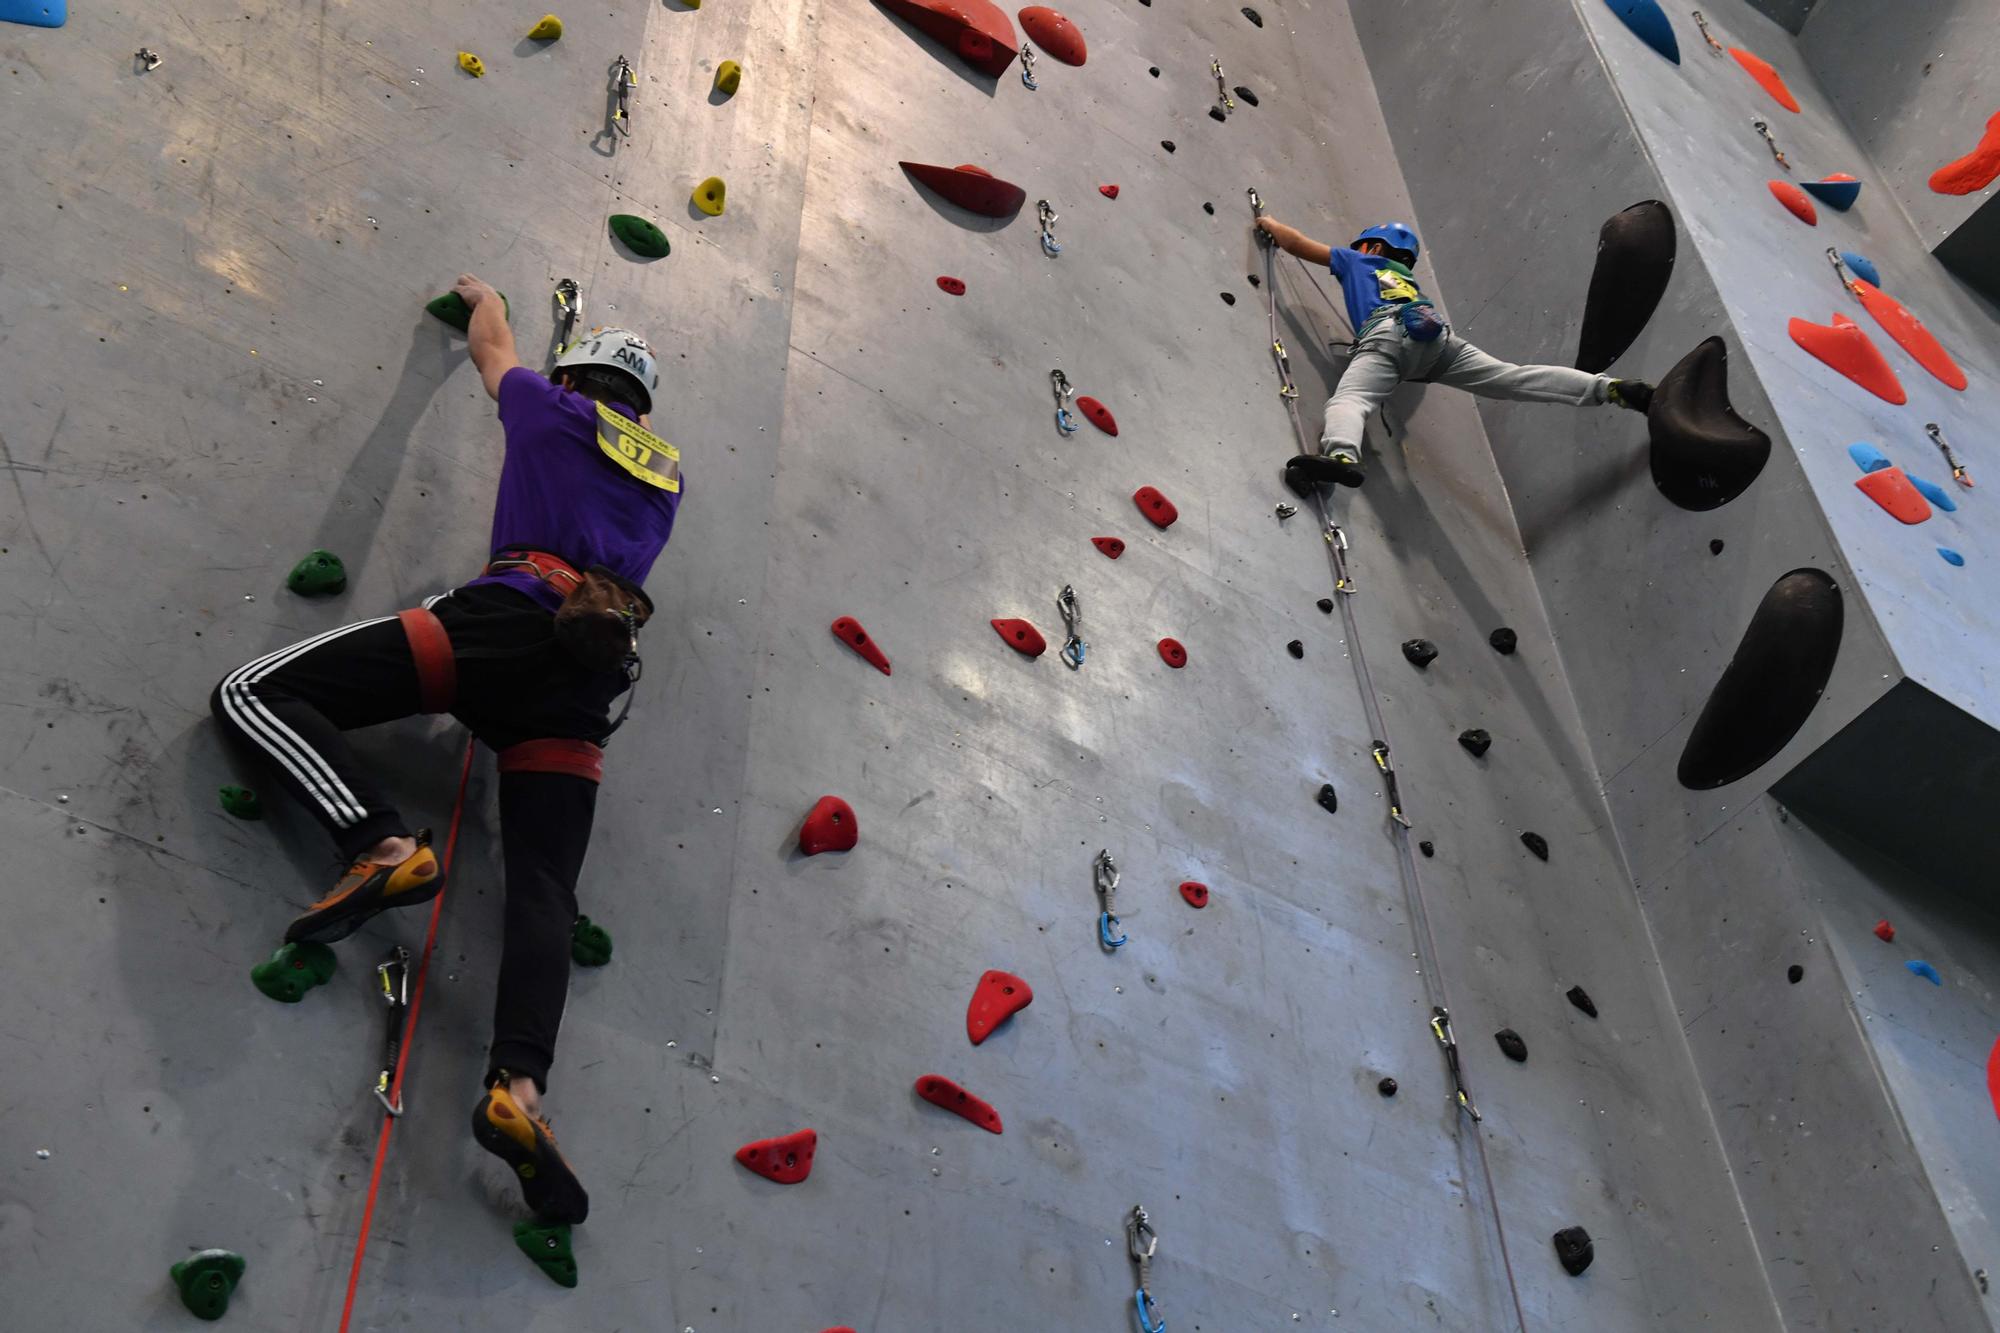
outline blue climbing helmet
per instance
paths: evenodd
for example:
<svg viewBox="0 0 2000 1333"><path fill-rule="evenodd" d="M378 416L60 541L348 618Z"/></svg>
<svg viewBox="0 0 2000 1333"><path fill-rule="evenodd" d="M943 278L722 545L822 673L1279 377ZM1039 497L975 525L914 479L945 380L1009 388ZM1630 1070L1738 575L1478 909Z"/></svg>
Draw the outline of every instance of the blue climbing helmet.
<svg viewBox="0 0 2000 1333"><path fill-rule="evenodd" d="M1408 256L1406 263L1413 266L1420 254L1420 241L1414 230L1404 223L1392 221L1370 227L1361 232L1351 244L1350 249L1365 241L1374 240L1382 242L1389 250L1402 252Z"/></svg>

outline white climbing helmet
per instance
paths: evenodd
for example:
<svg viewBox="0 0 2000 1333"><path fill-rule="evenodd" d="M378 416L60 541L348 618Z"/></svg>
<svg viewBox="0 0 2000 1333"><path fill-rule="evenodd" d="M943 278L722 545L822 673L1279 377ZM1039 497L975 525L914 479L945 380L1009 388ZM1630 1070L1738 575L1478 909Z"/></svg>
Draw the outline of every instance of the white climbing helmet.
<svg viewBox="0 0 2000 1333"><path fill-rule="evenodd" d="M651 411L651 394L659 384L655 358L647 342L631 330L614 327L598 327L579 337L560 352L555 363L557 371L585 367L598 367L624 372L637 381L643 400L633 405L643 414Z"/></svg>

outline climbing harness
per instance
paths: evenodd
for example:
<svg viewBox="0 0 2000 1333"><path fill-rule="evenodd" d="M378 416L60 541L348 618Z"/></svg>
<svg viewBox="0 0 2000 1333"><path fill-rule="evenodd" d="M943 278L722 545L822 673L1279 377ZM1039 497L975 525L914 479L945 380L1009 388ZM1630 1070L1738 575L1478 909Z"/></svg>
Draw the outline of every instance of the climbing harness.
<svg viewBox="0 0 2000 1333"><path fill-rule="evenodd" d="M1074 434L1080 426L1067 409L1067 402L1074 394L1074 389L1060 368L1050 371L1050 376L1056 404L1056 421L1059 431L1064 435Z"/></svg>
<svg viewBox="0 0 2000 1333"><path fill-rule="evenodd" d="M1692 14L1708 47L1713 55L1720 56L1724 53L1725 48L1711 35L1707 21L1701 10L1696 9Z"/></svg>
<svg viewBox="0 0 2000 1333"><path fill-rule="evenodd" d="M1761 118L1753 118L1752 125L1766 142L1774 158L1781 167L1790 172L1792 168L1785 154L1778 145L1770 130L1768 122Z"/></svg>
<svg viewBox="0 0 2000 1333"><path fill-rule="evenodd" d="M1034 56L1030 44L1024 41L1020 49L1019 56L1021 64L1021 81L1030 90L1038 90L1039 85L1034 76Z"/></svg>
<svg viewBox="0 0 2000 1333"><path fill-rule="evenodd" d="M1100 945L1107 950L1114 950L1123 946L1128 939L1115 912L1115 895L1119 880L1119 872L1107 849L1101 849L1093 864L1094 888L1100 904L1098 931Z"/></svg>
<svg viewBox="0 0 2000 1333"><path fill-rule="evenodd" d="M616 59L613 68L613 84L616 101L616 106L612 116L613 128L626 137L630 138L630 91L637 86L634 68L622 53Z"/></svg>
<svg viewBox="0 0 2000 1333"><path fill-rule="evenodd" d="M1150 1291L1150 1266L1158 1246L1158 1237L1143 1206L1136 1203L1126 1223L1129 1252L1139 1275L1134 1301L1140 1327L1143 1333L1165 1333L1167 1323Z"/></svg>
<svg viewBox="0 0 2000 1333"><path fill-rule="evenodd" d="M409 1006L409 953L402 945L395 945L376 971L380 993L386 1004L388 1017L385 1059L374 1085L374 1094L389 1116L398 1117L404 1110L400 1087L396 1087L393 1101L391 1095L392 1082L400 1053L404 1018Z"/></svg>
<svg viewBox="0 0 2000 1333"><path fill-rule="evenodd" d="M1058 608L1064 623L1067 637L1060 653L1062 660L1073 670L1080 669L1084 662L1088 645L1080 637L1080 609L1072 585L1065 585L1057 596Z"/></svg>
<svg viewBox="0 0 2000 1333"><path fill-rule="evenodd" d="M1384 779L1391 817L1396 823L1406 829L1412 827L1411 823L1402 812L1396 776L1391 759L1390 747L1384 741L1374 740L1372 747L1372 756Z"/></svg>
<svg viewBox="0 0 2000 1333"><path fill-rule="evenodd" d="M1041 199L1036 202L1041 246L1047 256L1054 257L1059 256L1063 247L1055 240L1054 226L1059 216L1047 199Z"/></svg>
<svg viewBox="0 0 2000 1333"><path fill-rule="evenodd" d="M1217 57L1211 56L1211 71L1217 83L1220 108L1225 114L1235 109L1236 104L1230 94L1225 75Z"/></svg>
<svg viewBox="0 0 2000 1333"><path fill-rule="evenodd" d="M134 58L143 68L143 72L150 72L158 68L162 62L162 57L150 49L142 46L135 54Z"/></svg>
<svg viewBox="0 0 2000 1333"><path fill-rule="evenodd" d="M1275 516L1281 523L1297 514L1297 508L1282 501L1276 503L1274 510Z"/></svg>
<svg viewBox="0 0 2000 1333"><path fill-rule="evenodd" d="M582 312L579 284L572 278L565 277L556 284L553 298L563 324L558 339L558 355L569 349L574 328Z"/></svg>
<svg viewBox="0 0 2000 1333"><path fill-rule="evenodd" d="M1951 446L1945 438L1938 423L1932 422L1926 424L1926 431L1943 456L1955 481L1965 488L1973 488L1975 484L1968 471L1955 454Z"/></svg>

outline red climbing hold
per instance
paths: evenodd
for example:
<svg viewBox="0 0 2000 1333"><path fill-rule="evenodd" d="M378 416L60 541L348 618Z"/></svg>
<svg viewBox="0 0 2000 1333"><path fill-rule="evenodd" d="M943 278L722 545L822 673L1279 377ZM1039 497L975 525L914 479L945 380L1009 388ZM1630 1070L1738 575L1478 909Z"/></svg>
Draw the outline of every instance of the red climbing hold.
<svg viewBox="0 0 2000 1333"><path fill-rule="evenodd" d="M989 1103L965 1090L951 1080L940 1075L926 1074L915 1082L915 1091L926 1101L957 1114L991 1133L998 1135L1003 1132L1002 1122L998 1113Z"/></svg>
<svg viewBox="0 0 2000 1333"><path fill-rule="evenodd" d="M965 294L967 288L964 281L953 276L941 275L936 279L936 283L939 288L949 294L956 296Z"/></svg>
<svg viewBox="0 0 2000 1333"><path fill-rule="evenodd" d="M1981 191L2000 177L2000 111L1996 111L1988 120L1980 141L1970 153L1938 169L1929 178L1929 187L1935 192L1954 195L1965 195Z"/></svg>
<svg viewBox="0 0 2000 1333"><path fill-rule="evenodd" d="M1026 981L1013 974L997 970L988 970L980 978L968 1006L966 1024L968 1036L973 1045L979 1045L1003 1022L1032 1003L1033 993Z"/></svg>
<svg viewBox="0 0 2000 1333"><path fill-rule="evenodd" d="M753 1172L780 1184L795 1184L804 1181L810 1174L817 1141L816 1130L806 1128L785 1136L749 1143L738 1149L734 1156L737 1162Z"/></svg>
<svg viewBox="0 0 2000 1333"><path fill-rule="evenodd" d="M1862 387L1893 404L1901 405L1907 402L1907 394L1880 351L1864 331L1850 319L1837 312L1832 315L1832 327L1818 325L1794 317L1787 326L1794 341L1822 362L1842 373Z"/></svg>
<svg viewBox="0 0 2000 1333"><path fill-rule="evenodd" d="M1153 486L1143 486L1134 493L1133 498L1142 513L1157 527L1163 529L1172 525L1178 519L1178 511L1172 502Z"/></svg>
<svg viewBox="0 0 2000 1333"><path fill-rule="evenodd" d="M799 847L804 854L810 856L829 851L844 851L853 849L858 843L858 823L851 807L841 798L829 795L821 798L806 817L799 836Z"/></svg>
<svg viewBox="0 0 2000 1333"><path fill-rule="evenodd" d="M1857 487L1900 522L1910 525L1922 523L1931 517L1931 506L1899 468L1891 466L1866 474L1856 482Z"/></svg>
<svg viewBox="0 0 2000 1333"><path fill-rule="evenodd" d="M1188 658L1187 652L1183 645L1175 639L1168 637L1159 640L1157 647L1161 657L1171 668L1180 669L1186 665Z"/></svg>
<svg viewBox="0 0 2000 1333"><path fill-rule="evenodd" d="M1116 560L1122 555L1125 549L1125 544L1121 539L1114 537L1094 537L1090 540L1104 555L1111 559Z"/></svg>
<svg viewBox="0 0 2000 1333"><path fill-rule="evenodd" d="M883 4L953 50L969 65L994 77L1005 72L1019 48L1011 21L1003 10L991 0L880 0Z"/></svg>
<svg viewBox="0 0 2000 1333"><path fill-rule="evenodd" d="M1099 429L1112 436L1117 436L1119 432L1114 416L1100 401L1088 396L1081 396L1076 399L1079 410Z"/></svg>
<svg viewBox="0 0 2000 1333"><path fill-rule="evenodd" d="M1193 907L1197 909L1205 908L1209 898L1209 888L1200 882L1189 881L1182 883L1179 887L1182 897Z"/></svg>
<svg viewBox="0 0 2000 1333"><path fill-rule="evenodd" d="M1996 1115L2000 1115L2000 1039L1996 1039L1994 1046L1990 1050L1986 1071L1987 1083L1990 1099L1993 1103Z"/></svg>
<svg viewBox="0 0 2000 1333"><path fill-rule="evenodd" d="M1887 334L1925 369L1941 382L1958 391L1964 391L1968 386L1967 376L1928 329L1904 305L1864 280L1856 278L1850 280L1850 288Z"/></svg>
<svg viewBox="0 0 2000 1333"><path fill-rule="evenodd" d="M1747 51L1731 47L1729 53L1750 76L1754 80L1785 109L1798 114L1801 109L1799 104L1776 69L1767 62Z"/></svg>
<svg viewBox="0 0 2000 1333"><path fill-rule="evenodd" d="M1809 225L1817 225L1817 210L1810 197L1794 183L1774 179L1768 182L1769 191L1782 205L1801 221Z"/></svg>
<svg viewBox="0 0 2000 1333"><path fill-rule="evenodd" d="M1087 56L1085 40L1073 22L1057 11L1043 6L1031 6L1018 11L1018 17L1022 26L1034 43L1056 59L1072 66L1084 66Z"/></svg>
<svg viewBox="0 0 2000 1333"><path fill-rule="evenodd" d="M1117 184L1106 184L1098 187L1101 194L1110 199L1116 200L1119 196L1120 188Z"/></svg>
<svg viewBox="0 0 2000 1333"><path fill-rule="evenodd" d="M1026 620L1011 619L992 619L990 623L1003 640L1022 654L1031 658L1038 657L1046 650L1046 641L1036 627Z"/></svg>
<svg viewBox="0 0 2000 1333"><path fill-rule="evenodd" d="M1018 212L1025 201L1025 190L982 169L968 164L952 167L904 161L898 163L914 179L951 203L980 215L997 218L1008 218Z"/></svg>
<svg viewBox="0 0 2000 1333"><path fill-rule="evenodd" d="M891 663L857 620L849 616L842 616L834 621L831 626L832 633L885 675L892 675Z"/></svg>
<svg viewBox="0 0 2000 1333"><path fill-rule="evenodd" d="M1884 942L1893 942L1896 932L1892 924L1885 918L1878 921L1873 928L1873 933Z"/></svg>

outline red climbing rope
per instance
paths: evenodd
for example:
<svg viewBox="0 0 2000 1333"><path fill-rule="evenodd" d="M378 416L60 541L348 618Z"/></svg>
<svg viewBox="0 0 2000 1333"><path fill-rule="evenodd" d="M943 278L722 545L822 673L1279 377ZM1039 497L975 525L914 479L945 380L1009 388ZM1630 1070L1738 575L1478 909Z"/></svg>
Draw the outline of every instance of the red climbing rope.
<svg viewBox="0 0 2000 1333"><path fill-rule="evenodd" d="M339 1325L339 1333L348 1333L369 1236L394 1117L385 1113L380 1127L364 1208ZM436 896L417 970L389 1096L390 1104L401 1106L404 1077L423 998L429 963L435 946L445 893ZM461 825L475 744L469 737L449 827L442 864L447 887Z"/></svg>

